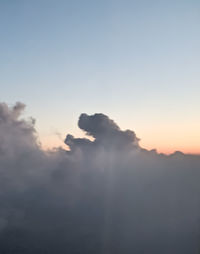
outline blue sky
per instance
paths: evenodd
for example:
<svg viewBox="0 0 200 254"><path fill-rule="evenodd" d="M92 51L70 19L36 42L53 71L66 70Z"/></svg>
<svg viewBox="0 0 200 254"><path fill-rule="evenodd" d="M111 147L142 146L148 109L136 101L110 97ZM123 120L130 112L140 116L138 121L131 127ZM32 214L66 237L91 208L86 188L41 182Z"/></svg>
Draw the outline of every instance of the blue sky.
<svg viewBox="0 0 200 254"><path fill-rule="evenodd" d="M83 112L91 113L100 112L107 114L117 122L124 129L128 128L133 129L142 140L142 145L148 148L157 148L161 151L183 150L187 152L200 152L200 102L199 98L200 88L200 35L199 31L200 23L200 1L183 1L150 1L144 0L136 1L116 0L86 1L18 0L0 0L0 83L1 89L0 100L12 104L16 101L21 101L27 104L26 116L31 115L37 119L37 126L42 142L48 146L57 145L60 141L55 133L59 132L63 138L67 132L81 135L76 125L79 114Z"/></svg>

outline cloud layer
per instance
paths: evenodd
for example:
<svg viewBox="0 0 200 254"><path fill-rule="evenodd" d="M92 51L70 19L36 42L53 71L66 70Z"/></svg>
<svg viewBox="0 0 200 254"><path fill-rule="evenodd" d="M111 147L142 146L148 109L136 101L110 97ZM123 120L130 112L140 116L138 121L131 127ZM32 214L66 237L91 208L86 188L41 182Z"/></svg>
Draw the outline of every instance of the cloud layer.
<svg viewBox="0 0 200 254"><path fill-rule="evenodd" d="M13 108L4 103L0 103L0 109L0 253L5 254L42 253L99 254L159 253L174 254L180 253L185 254L200 253L200 183L200 156L187 155L177 152L169 156L159 154L154 150L148 151L140 147L139 140L134 132L130 130L122 131L115 122L102 114L87 115L82 113L77 124L86 134L92 137L93 141L86 138L76 138L71 135L66 136L65 142L71 150L58 149L46 152L41 149L38 140L33 119L24 120L20 117L25 105L17 102Z"/></svg>

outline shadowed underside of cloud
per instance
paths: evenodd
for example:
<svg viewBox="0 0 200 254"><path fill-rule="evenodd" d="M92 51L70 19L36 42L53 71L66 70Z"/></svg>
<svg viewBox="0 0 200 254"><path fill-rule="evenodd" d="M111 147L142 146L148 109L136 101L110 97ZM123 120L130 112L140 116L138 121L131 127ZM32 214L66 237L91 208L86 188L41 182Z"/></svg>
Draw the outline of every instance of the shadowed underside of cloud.
<svg viewBox="0 0 200 254"><path fill-rule="evenodd" d="M37 253L68 253L123 254L141 253L192 254L200 253L200 203L199 199L200 191L200 156L187 155L177 152L169 156L159 154L154 150L148 151L140 147L139 141L134 132L129 130L123 131L118 127L116 123L103 114L96 114L92 115L82 114L79 119L78 124L80 128L93 138L93 142L86 138L75 138L71 135L67 135L65 142L71 150L59 149L47 152L42 150L38 141L33 119L25 120L20 117L25 105L17 102L13 108L4 103L0 103L0 109L0 253L10 254Z"/></svg>

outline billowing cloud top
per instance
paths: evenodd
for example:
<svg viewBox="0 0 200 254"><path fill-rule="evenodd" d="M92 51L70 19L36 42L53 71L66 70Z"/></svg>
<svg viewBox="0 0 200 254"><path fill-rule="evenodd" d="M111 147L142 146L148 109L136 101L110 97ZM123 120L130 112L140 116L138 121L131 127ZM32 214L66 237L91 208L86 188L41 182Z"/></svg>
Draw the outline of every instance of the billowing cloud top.
<svg viewBox="0 0 200 254"><path fill-rule="evenodd" d="M139 148L138 142L139 140L136 136L134 132L129 130L124 131L120 130L118 126L113 120L109 119L106 115L102 114L95 114L90 116L86 114L81 114L80 119L79 117L78 125L81 129L85 131L87 135L91 136L95 139L94 142L91 142L87 139L76 139L72 137L74 136L68 135L67 136L65 142L72 150L76 144L80 147L80 146L84 144L96 146L101 146L106 148L115 149L120 149L120 150L128 148Z"/></svg>
<svg viewBox="0 0 200 254"><path fill-rule="evenodd" d="M79 127L94 139L84 138L75 138L71 135L67 135L65 142L69 147L70 151L59 149L47 152L42 150L38 141L33 119L26 120L22 119L21 114L25 106L21 103L17 103L13 108L4 103L0 103L0 195L1 199L0 214L0 253L11 253L15 254L32 253L83 253L119 254L146 253L187 254L200 253L200 204L199 200L200 188L200 157L177 152L169 156L158 154L154 151L147 151L139 146L139 140L133 131L128 130L122 131L113 120L102 114L95 114L90 116L86 114L81 115L78 122Z"/></svg>

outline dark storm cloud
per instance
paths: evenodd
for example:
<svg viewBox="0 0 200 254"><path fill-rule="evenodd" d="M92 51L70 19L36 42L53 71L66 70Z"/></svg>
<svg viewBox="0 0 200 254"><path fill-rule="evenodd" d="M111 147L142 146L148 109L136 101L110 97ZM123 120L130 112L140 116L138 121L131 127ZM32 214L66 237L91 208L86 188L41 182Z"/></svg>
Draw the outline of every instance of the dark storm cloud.
<svg viewBox="0 0 200 254"><path fill-rule="evenodd" d="M124 146L135 145L133 146L138 146L138 142L139 140L136 136L134 132L129 130L123 131L121 131L117 124L112 120L107 117L106 115L102 114L95 114L90 116L86 114L81 114L80 119L79 117L78 125L82 130L86 131L87 135L94 137L96 143L100 143L101 145L106 144L104 145L110 146L114 145L116 148L119 147L124 148Z"/></svg>
<svg viewBox="0 0 200 254"><path fill-rule="evenodd" d="M12 253L16 254L31 253L86 253L117 254L148 253L191 254L200 252L200 203L199 199L200 189L200 157L177 152L169 156L158 154L155 150L149 151L141 148L135 133L129 130L123 131L118 127L116 123L103 114L95 114L91 116L82 113L77 124L88 135L92 137L93 141L86 138L75 138L71 135L67 135L65 142L69 147L70 151L59 149L48 152L43 151L40 147L32 119L26 120L22 119L21 114L24 108L24 104L18 103L13 107L9 107L4 103L0 103L0 110L0 253Z"/></svg>

